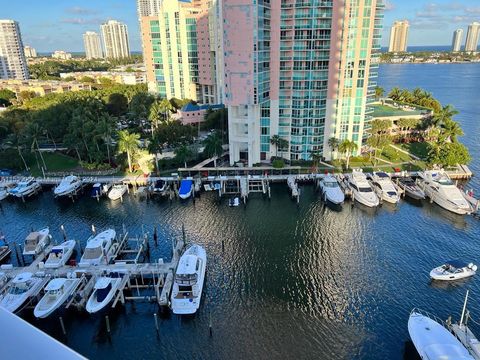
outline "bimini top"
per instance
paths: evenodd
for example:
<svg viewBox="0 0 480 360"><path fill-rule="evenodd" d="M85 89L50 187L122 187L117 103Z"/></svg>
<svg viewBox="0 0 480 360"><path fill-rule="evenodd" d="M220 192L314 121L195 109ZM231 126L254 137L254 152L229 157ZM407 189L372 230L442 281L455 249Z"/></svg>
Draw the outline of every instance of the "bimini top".
<svg viewBox="0 0 480 360"><path fill-rule="evenodd" d="M100 277L96 282L94 288L97 289L103 289L107 288L110 284L111 283L111 279L107 277Z"/></svg>
<svg viewBox="0 0 480 360"><path fill-rule="evenodd" d="M45 288L46 291L56 291L62 288L66 281L66 279L64 278L57 278L50 281Z"/></svg>
<svg viewBox="0 0 480 360"><path fill-rule="evenodd" d="M31 272L25 272L17 275L12 281L14 283L21 283L25 282L30 281L33 275Z"/></svg>
<svg viewBox="0 0 480 360"><path fill-rule="evenodd" d="M460 268L467 267L468 265L468 263L462 260L450 260L445 263L446 264L458 269Z"/></svg>

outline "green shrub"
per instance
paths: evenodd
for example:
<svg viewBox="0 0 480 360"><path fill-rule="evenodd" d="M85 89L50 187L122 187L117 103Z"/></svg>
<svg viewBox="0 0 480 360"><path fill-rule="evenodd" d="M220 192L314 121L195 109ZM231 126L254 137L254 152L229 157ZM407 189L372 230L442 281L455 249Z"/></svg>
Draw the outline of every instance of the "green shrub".
<svg viewBox="0 0 480 360"><path fill-rule="evenodd" d="M273 161L272 164L273 167L279 169L284 167L285 165L284 161L279 159L277 159Z"/></svg>

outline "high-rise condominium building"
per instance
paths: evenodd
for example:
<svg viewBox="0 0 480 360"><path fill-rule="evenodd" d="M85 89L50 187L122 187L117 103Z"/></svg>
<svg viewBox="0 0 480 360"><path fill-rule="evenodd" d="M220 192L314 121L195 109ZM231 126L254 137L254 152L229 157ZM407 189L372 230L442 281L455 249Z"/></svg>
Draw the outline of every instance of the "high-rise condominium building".
<svg viewBox="0 0 480 360"><path fill-rule="evenodd" d="M26 45L24 48L25 57L28 58L33 58L37 57L37 54L36 49L30 46Z"/></svg>
<svg viewBox="0 0 480 360"><path fill-rule="evenodd" d="M453 52L457 52L461 51L461 43L462 39L463 31L462 29L458 29L454 31L453 35L452 46L452 50Z"/></svg>
<svg viewBox="0 0 480 360"><path fill-rule="evenodd" d="M29 74L22 41L21 34L18 22L11 20L0 20L0 79L19 79L24 80L29 78Z"/></svg>
<svg viewBox="0 0 480 360"><path fill-rule="evenodd" d="M406 19L403 21L395 21L391 29L390 36L389 48L389 52L406 52L407 50L409 23Z"/></svg>
<svg viewBox="0 0 480 360"><path fill-rule="evenodd" d="M53 58L61 60L70 60L72 57L71 53L66 52L62 50L57 50L53 52L52 57Z"/></svg>
<svg viewBox="0 0 480 360"><path fill-rule="evenodd" d="M480 23L476 22L474 22L468 26L467 37L466 35L465 51L468 52L476 52L477 50L478 44L480 37Z"/></svg>
<svg viewBox="0 0 480 360"><path fill-rule="evenodd" d="M103 58L102 48L101 47L100 37L97 32L88 31L87 32L83 34L84 46L87 60L88 59L98 59Z"/></svg>
<svg viewBox="0 0 480 360"><path fill-rule="evenodd" d="M220 100L216 85L215 58L216 49L212 42L210 21L214 21L210 15L210 9L208 0L195 0L188 2L174 0L161 2L157 0L138 0L137 6L140 22L142 37L143 54L147 73L147 81L149 90L163 97L189 98L206 104L211 103L218 103Z"/></svg>
<svg viewBox="0 0 480 360"><path fill-rule="evenodd" d="M109 21L101 25L101 32L104 46L105 56L107 58L120 58L129 57L130 55L127 26L124 24L114 20L109 20Z"/></svg>

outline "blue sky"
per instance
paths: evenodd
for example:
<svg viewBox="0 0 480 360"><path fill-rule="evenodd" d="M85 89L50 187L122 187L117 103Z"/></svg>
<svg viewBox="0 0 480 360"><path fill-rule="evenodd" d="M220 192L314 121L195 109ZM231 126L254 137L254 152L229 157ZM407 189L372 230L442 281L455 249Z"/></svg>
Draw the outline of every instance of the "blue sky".
<svg viewBox="0 0 480 360"><path fill-rule="evenodd" d="M57 50L78 51L83 51L83 45L82 34L87 30L99 31L99 25L110 18L125 22L128 26L131 50L140 50L141 47L135 0L0 0L1 18L12 19L19 21L24 43L32 46L41 52ZM467 25L474 21L480 21L480 0L387 0L386 4L383 43L387 45L390 25L397 19L407 19L411 22L409 45L450 45L453 31L457 28L462 28L466 30Z"/></svg>

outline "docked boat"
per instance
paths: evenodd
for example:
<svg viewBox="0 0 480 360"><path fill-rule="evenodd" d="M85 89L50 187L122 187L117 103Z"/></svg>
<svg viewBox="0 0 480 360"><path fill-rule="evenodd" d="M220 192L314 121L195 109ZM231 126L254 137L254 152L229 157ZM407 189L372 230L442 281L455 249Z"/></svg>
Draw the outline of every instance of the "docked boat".
<svg viewBox="0 0 480 360"><path fill-rule="evenodd" d="M10 248L6 242L5 240L5 236L2 234L0 234L0 262L2 261L9 256L11 252Z"/></svg>
<svg viewBox="0 0 480 360"><path fill-rule="evenodd" d="M9 195L9 190L13 188L14 186L14 185L10 183L6 184L7 183L4 183L0 184L0 201L6 199Z"/></svg>
<svg viewBox="0 0 480 360"><path fill-rule="evenodd" d="M46 318L62 305L73 293L77 287L81 279L73 278L55 278L50 281L44 289L45 293L34 309L34 313L35 317L40 318Z"/></svg>
<svg viewBox="0 0 480 360"><path fill-rule="evenodd" d="M58 268L65 265L72 255L76 244L74 240L68 240L58 245L54 246L49 254L47 259L44 265L46 269L47 268Z"/></svg>
<svg viewBox="0 0 480 360"><path fill-rule="evenodd" d="M167 182L164 180L158 179L160 180L156 180L152 185L152 192L155 194L161 194L165 192L167 188Z"/></svg>
<svg viewBox="0 0 480 360"><path fill-rule="evenodd" d="M93 235L87 240L87 244L84 252L79 264L79 266L83 267L87 267L93 265L108 264L117 248L118 244L114 243L116 232L112 229L108 229L94 236Z"/></svg>
<svg viewBox="0 0 480 360"><path fill-rule="evenodd" d="M400 178L398 181L398 186L406 193L404 194L408 196L411 198L416 200L420 200L425 199L425 194L424 192L416 183L411 177L406 177L404 178Z"/></svg>
<svg viewBox="0 0 480 360"><path fill-rule="evenodd" d="M8 193L12 196L19 198L21 198L28 197L36 193L41 190L41 186L37 181L33 179L28 179L30 180L21 181L13 188L8 190Z"/></svg>
<svg viewBox="0 0 480 360"><path fill-rule="evenodd" d="M171 298L171 307L174 314L193 314L199 309L206 269L206 253L204 248L199 245L192 245L184 252L179 261L176 271Z"/></svg>
<svg viewBox="0 0 480 360"><path fill-rule="evenodd" d="M435 280L453 281L454 280L463 279L475 275L477 270L477 266L472 263L468 263L460 260L451 260L440 266L433 269L430 273L430 277Z"/></svg>
<svg viewBox="0 0 480 360"><path fill-rule="evenodd" d="M110 188L109 184L107 184L95 183L92 188L91 191L90 196L94 198L97 198L97 200L101 197L107 194L110 189Z"/></svg>
<svg viewBox="0 0 480 360"><path fill-rule="evenodd" d="M47 247L50 242L51 238L48 226L46 228L36 231L30 233L25 239L24 244L23 255L28 256L32 255L36 255L42 252Z"/></svg>
<svg viewBox="0 0 480 360"><path fill-rule="evenodd" d="M323 200L327 203L327 201L335 205L342 205L346 197L341 189L337 180L333 175L328 174L320 180L319 184Z"/></svg>
<svg viewBox="0 0 480 360"><path fill-rule="evenodd" d="M40 290L43 282L41 278L35 277L32 273L28 272L24 272L17 275L11 282L8 286L8 289L6 293L0 301L0 306L11 312L14 312L20 309L23 304L32 296L36 295Z"/></svg>
<svg viewBox="0 0 480 360"><path fill-rule="evenodd" d="M73 175L69 175L62 179L58 186L54 188L54 194L56 197L69 196L76 193L81 186L83 185L82 180L78 177Z"/></svg>
<svg viewBox="0 0 480 360"><path fill-rule="evenodd" d="M183 179L185 180L181 180L179 192L178 194L181 199L186 199L190 197L192 193L193 189L193 181L189 179Z"/></svg>
<svg viewBox="0 0 480 360"><path fill-rule="evenodd" d="M121 283L122 278L119 276L112 276L98 278L94 286L94 290L90 296L86 305L87 312L91 313L95 313L101 310L105 307L111 302Z"/></svg>
<svg viewBox="0 0 480 360"><path fill-rule="evenodd" d="M240 205L240 199L237 197L233 198L230 198L229 201L229 206L232 207L236 207Z"/></svg>
<svg viewBox="0 0 480 360"><path fill-rule="evenodd" d="M366 206L371 207L375 207L379 205L379 200L377 196L368 182L365 174L360 170L353 170L348 179L348 184L352 191L353 199Z"/></svg>
<svg viewBox="0 0 480 360"><path fill-rule="evenodd" d="M413 309L411 313L408 322L408 330L413 343L421 358L427 360L446 360L450 359L461 360L475 360L468 351L462 344L443 324L436 321L432 316L417 309Z"/></svg>
<svg viewBox="0 0 480 360"><path fill-rule="evenodd" d="M108 195L109 199L114 200L116 200L123 199L123 195L127 192L128 188L128 186L123 184L116 184L115 186L114 184Z"/></svg>
<svg viewBox="0 0 480 360"><path fill-rule="evenodd" d="M473 210L471 206L465 198L460 189L457 188L454 183L443 170L428 170L419 174L420 176L419 184L423 189L426 195L434 202L443 208L452 212L463 215L472 213Z"/></svg>
<svg viewBox="0 0 480 360"><path fill-rule="evenodd" d="M377 196L384 201L395 204L400 201L400 197L396 188L395 187L388 174L384 172L374 172L371 178L371 184Z"/></svg>
<svg viewBox="0 0 480 360"><path fill-rule="evenodd" d="M470 205L471 205L474 212L478 212L480 209L480 199L475 198L474 193L472 189L466 191L462 191L462 193L467 201L468 201Z"/></svg>

